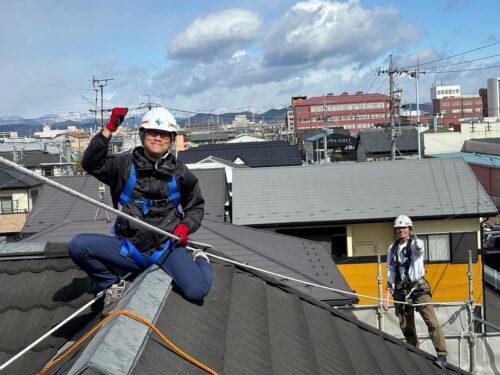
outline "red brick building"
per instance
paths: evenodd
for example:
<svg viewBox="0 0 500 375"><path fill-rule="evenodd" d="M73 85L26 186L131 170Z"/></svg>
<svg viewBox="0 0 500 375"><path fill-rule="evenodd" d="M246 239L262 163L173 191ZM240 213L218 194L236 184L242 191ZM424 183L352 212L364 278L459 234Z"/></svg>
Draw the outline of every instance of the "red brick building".
<svg viewBox="0 0 500 375"><path fill-rule="evenodd" d="M371 128L378 124L387 124L390 120L390 97L382 94L365 94L361 92L351 95L345 92L340 95L328 94L324 96L314 97L308 98L304 96L292 98L292 103L294 119L294 128L295 134L315 131L324 127L342 127L348 130L352 133L356 133L361 129ZM395 114L399 106L399 99L397 99L395 105Z"/></svg>
<svg viewBox="0 0 500 375"><path fill-rule="evenodd" d="M483 99L478 95L460 95L462 96L448 97L433 99L433 113L438 115L438 125L446 129L460 124L459 119L464 118L479 117L483 117Z"/></svg>

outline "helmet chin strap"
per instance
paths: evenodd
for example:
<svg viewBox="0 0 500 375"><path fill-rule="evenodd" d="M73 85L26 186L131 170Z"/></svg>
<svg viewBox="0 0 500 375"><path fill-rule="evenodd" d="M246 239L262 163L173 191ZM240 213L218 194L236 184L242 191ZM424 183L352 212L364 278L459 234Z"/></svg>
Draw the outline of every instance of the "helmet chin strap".
<svg viewBox="0 0 500 375"><path fill-rule="evenodd" d="M166 153L160 158L156 161L155 166L155 170L158 170L158 166L163 160L167 158L170 153L170 149L168 149Z"/></svg>

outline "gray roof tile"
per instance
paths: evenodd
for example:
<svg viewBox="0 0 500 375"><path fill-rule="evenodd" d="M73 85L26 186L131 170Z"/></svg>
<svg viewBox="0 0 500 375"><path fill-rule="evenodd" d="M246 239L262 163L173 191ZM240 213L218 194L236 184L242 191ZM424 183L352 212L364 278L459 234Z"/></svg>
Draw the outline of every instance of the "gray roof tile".
<svg viewBox="0 0 500 375"><path fill-rule="evenodd" d="M41 182L29 176L23 174L10 168L4 166L0 166L0 190L19 189L30 189L42 185Z"/></svg>
<svg viewBox="0 0 500 375"><path fill-rule="evenodd" d="M203 145L183 151L179 153L179 159L186 163L196 163L210 156L221 158L232 162L239 158L244 161L247 166L252 167L263 167L278 166L301 165L302 163L298 146L289 144L283 141L269 141L265 142L232 143L209 145Z"/></svg>
<svg viewBox="0 0 500 375"><path fill-rule="evenodd" d="M233 223L240 225L289 225L295 223L332 223L363 222L376 220L389 221L403 212L413 218L446 217L476 217L494 215L497 211L495 206L463 159L421 159L299 167L283 167L259 169L243 169L233 170Z"/></svg>

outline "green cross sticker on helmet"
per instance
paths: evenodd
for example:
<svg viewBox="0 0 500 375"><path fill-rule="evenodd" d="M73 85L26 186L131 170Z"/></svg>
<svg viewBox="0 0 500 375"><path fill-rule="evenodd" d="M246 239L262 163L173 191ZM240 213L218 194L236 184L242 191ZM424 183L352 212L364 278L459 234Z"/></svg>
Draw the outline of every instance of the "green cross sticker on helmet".
<svg viewBox="0 0 500 375"><path fill-rule="evenodd" d="M178 132L178 128L176 120L172 113L166 109L162 107L155 107L146 112L140 124L140 129L148 130L148 129L164 131L173 133L176 135Z"/></svg>

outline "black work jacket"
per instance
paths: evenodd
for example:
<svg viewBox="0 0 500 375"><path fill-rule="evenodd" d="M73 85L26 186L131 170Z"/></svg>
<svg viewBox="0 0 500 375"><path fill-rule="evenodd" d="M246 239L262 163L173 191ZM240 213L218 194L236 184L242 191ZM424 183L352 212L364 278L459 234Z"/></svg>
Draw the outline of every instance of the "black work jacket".
<svg viewBox="0 0 500 375"><path fill-rule="evenodd" d="M178 190L181 196L181 207L184 217L180 218L177 213L173 202L155 207L149 207L149 212L144 214L141 203L126 203L121 211L165 231L171 233L179 223L185 224L191 233L199 228L204 215L204 202L197 178L182 162L178 160L170 153L156 164L146 157L142 146L135 148L132 153L108 156L108 147L110 139L98 133L91 141L83 156L82 167L90 174L110 187L114 207L118 208L118 199L128 180L132 163L135 164L137 175L136 183L130 197L134 199L144 198L154 200L166 199L170 194L167 181L167 176L171 175L175 176ZM155 232L146 230L122 217L117 217L115 225L115 234L130 241L139 251L149 253L161 247L169 238Z"/></svg>

